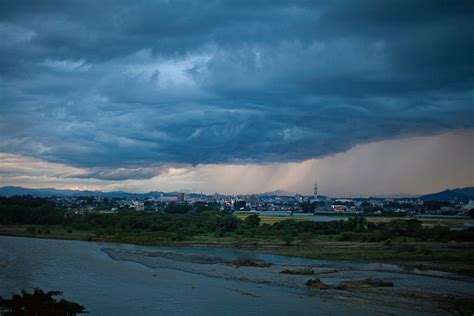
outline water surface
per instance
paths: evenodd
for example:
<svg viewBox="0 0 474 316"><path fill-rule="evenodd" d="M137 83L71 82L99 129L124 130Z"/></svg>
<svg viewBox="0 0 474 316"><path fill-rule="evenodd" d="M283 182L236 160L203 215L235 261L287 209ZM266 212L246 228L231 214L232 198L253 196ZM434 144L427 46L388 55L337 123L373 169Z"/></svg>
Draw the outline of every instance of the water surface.
<svg viewBox="0 0 474 316"><path fill-rule="evenodd" d="M89 242L39 239L0 236L0 296L9 296L12 292L39 287L45 290L63 290L65 298L82 304L94 315L230 315L343 315L349 313L353 315L369 315L381 312L393 312L397 313L397 309L371 305L354 304L318 295L311 296L304 290L287 287L252 283L212 277L171 269L153 269L137 263L113 260L101 249L106 248L159 250L180 253L216 255L231 258L249 256L277 263L315 264L322 261L295 258L220 248L194 247L150 247L116 244L108 244Z"/></svg>

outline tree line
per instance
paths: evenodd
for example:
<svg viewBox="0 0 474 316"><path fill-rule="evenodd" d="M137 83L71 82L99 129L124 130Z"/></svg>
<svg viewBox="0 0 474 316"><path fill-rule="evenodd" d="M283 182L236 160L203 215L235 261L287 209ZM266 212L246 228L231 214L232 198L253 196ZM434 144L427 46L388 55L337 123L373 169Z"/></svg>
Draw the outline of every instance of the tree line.
<svg viewBox="0 0 474 316"><path fill-rule="evenodd" d="M277 222L273 224L262 224L258 215L250 215L244 219L240 219L227 212L219 211L214 207L210 207L200 204L194 206L186 204L171 204L170 208L163 213L155 212L122 211L114 214L103 214L92 212L77 214L57 208L49 201L45 199L28 197L12 197L10 198L0 198L0 224L7 225L17 224L30 225L58 225L65 226L72 230L87 231L93 232L95 237L107 237L112 240L125 241L142 241L143 239L153 241L172 241L189 240L196 236L206 235L215 238L230 237L238 239L269 240L279 240L291 244L297 240L305 242L325 236L329 236L333 239L346 241L381 242L389 240L404 239L416 241L474 241L474 232L472 228L461 231L452 231L446 227L440 226L424 227L420 221L415 219L399 219L388 222L371 223L361 216L351 216L345 221L319 222L287 220Z"/></svg>

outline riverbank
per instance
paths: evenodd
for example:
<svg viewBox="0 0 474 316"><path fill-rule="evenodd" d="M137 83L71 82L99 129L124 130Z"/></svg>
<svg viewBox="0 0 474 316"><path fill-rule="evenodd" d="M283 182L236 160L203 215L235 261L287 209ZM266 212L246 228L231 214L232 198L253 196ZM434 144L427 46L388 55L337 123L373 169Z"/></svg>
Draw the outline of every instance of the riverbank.
<svg viewBox="0 0 474 316"><path fill-rule="evenodd" d="M474 278L447 272L440 272L425 270L408 270L396 264L343 261L315 261L302 259L298 260L254 252L223 251L220 256L218 251L212 251L212 256L205 251L191 247L178 248L120 248L108 247L103 249L112 259L139 263L153 269L158 275L162 269L172 269L214 278L238 281L244 284L252 283L256 286L268 285L298 289L310 296L315 296L358 304L384 306L401 309L397 313L432 313L469 314L474 311ZM258 298L257 294L237 289L240 293Z"/></svg>
<svg viewBox="0 0 474 316"><path fill-rule="evenodd" d="M10 226L0 225L0 235L52 239L75 240L132 244L151 246L193 246L222 247L249 250L295 257L323 260L343 260L389 262L397 262L408 270L434 270L452 272L468 275L474 275L474 243L464 242L460 243L412 242L374 243L351 242L320 240L313 240L305 243L288 246L281 242L275 241L236 240L232 238L212 238L205 236L183 241L150 241L143 238L116 238L116 236L97 236L89 231L72 230L68 227L54 226L49 227L25 225Z"/></svg>
<svg viewBox="0 0 474 316"><path fill-rule="evenodd" d="M138 245L10 237L0 236L0 296L37 286L47 290L62 290L66 299L79 302L87 308L91 315L159 315L164 314L211 315L312 315L316 314L333 315L417 315L454 314L454 310L469 311L466 304L473 297L465 294L473 290L471 278L436 272L434 276L416 274L402 269L393 264L339 261L323 261L279 256L249 249L226 248L214 246L146 247Z"/></svg>

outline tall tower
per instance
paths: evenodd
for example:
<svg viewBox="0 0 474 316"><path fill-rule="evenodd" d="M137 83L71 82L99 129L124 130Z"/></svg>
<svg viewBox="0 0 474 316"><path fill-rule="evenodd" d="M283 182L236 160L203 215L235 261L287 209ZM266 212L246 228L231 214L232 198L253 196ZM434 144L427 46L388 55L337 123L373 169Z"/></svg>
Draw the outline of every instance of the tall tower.
<svg viewBox="0 0 474 316"><path fill-rule="evenodd" d="M318 187L316 182L314 185L314 198L317 199L318 193Z"/></svg>

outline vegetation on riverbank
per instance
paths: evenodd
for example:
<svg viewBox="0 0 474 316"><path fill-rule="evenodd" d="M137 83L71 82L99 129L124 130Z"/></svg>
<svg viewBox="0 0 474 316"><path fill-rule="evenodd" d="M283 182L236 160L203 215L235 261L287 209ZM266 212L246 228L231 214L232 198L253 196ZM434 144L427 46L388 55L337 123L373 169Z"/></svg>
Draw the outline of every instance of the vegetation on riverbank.
<svg viewBox="0 0 474 316"><path fill-rule="evenodd" d="M240 258L235 260L231 262L231 264L237 267L245 266L258 267L260 268L269 267L271 264L267 262L261 260L257 260L246 258Z"/></svg>
<svg viewBox="0 0 474 316"><path fill-rule="evenodd" d="M313 241L308 244L296 244L287 247L282 241L256 243L253 239L238 245L232 237L223 237L221 238L196 239L184 241L163 241L154 243L148 240L138 239L134 241L127 239L120 242L133 243L148 245L187 245L198 244L212 246L239 247L249 247L260 251L295 257L301 257L322 260L349 260L401 262L407 270L439 270L474 275L474 244L469 242L461 243L418 242L408 241L393 242L390 247L383 243L352 242L332 241ZM99 238L90 231L70 231L67 227L59 226L35 226L42 232L50 230L49 234L27 233L27 229L33 227L28 225L16 226L10 226L0 225L0 235L7 235L46 238L118 242L118 240L114 239Z"/></svg>
<svg viewBox="0 0 474 316"><path fill-rule="evenodd" d="M333 213L335 214L303 215L304 214L296 215L259 215L262 224L272 224L283 221L288 220L301 221L316 220L320 217L323 221L329 217L333 219L341 218L339 219L343 220L349 216L343 213ZM450 228L463 226L464 223L474 224L474 219L454 218L437 218L424 217L420 218L415 218L425 227L431 227L438 226ZM374 223L389 222L395 220L406 220L410 219L409 217L378 215L365 217L368 223ZM244 213L240 213L236 215L236 217L243 220L252 214Z"/></svg>
<svg viewBox="0 0 474 316"><path fill-rule="evenodd" d="M348 281L342 282L336 285L330 285L323 282L318 278L311 279L307 280L306 284L309 288L314 289L318 289L322 290L326 289L349 290L357 290L370 288L377 287L392 287L394 286L393 282L378 279L370 278L371 277L361 280Z"/></svg>
<svg viewBox="0 0 474 316"><path fill-rule="evenodd" d="M296 257L301 257L320 260L338 260L369 261L393 263L401 264L405 270L434 270L458 273L470 275L474 275L474 243L447 243L425 242L414 242L396 243L391 248L387 248L383 243L337 242L317 242L312 245L286 247L288 246L276 247L270 250L264 248L259 250L287 256Z"/></svg>
<svg viewBox="0 0 474 316"><path fill-rule="evenodd" d="M300 269L285 269L279 272L282 274L300 275L313 275L314 273L315 272L311 269L309 268L304 268Z"/></svg>
<svg viewBox="0 0 474 316"><path fill-rule="evenodd" d="M215 244L227 246L263 246L264 250L286 255L319 259L431 261L436 262L474 262L474 251L470 245L474 240L474 229L470 228L463 231L452 231L448 228L436 225L427 227L422 225L420 221L415 219L397 219L386 222L368 222L364 217L354 216L345 221L319 222L286 220L268 224L262 224L259 216L251 215L242 220L226 212L199 210L192 210L184 214L127 211L113 214L86 213L80 214L58 209L48 201L29 197L7 199L3 198L0 207L0 234L9 235L51 238L133 243L149 245L168 244Z"/></svg>

